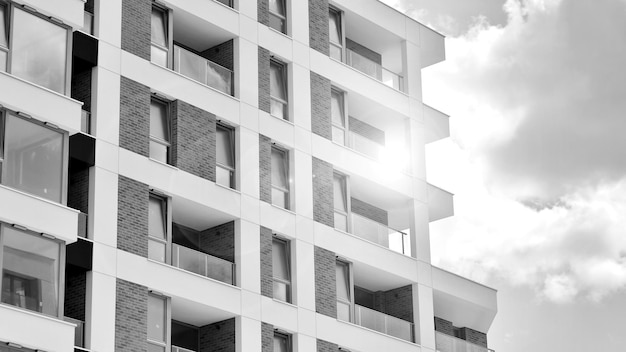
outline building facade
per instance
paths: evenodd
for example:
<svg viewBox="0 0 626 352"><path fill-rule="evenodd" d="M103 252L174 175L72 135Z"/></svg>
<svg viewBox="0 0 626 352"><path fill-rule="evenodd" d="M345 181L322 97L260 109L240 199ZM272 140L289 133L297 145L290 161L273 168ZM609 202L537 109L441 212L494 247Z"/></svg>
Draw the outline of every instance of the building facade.
<svg viewBox="0 0 626 352"><path fill-rule="evenodd" d="M448 136L448 117L422 102L421 69L444 59L443 36L376 0L0 0L0 259L2 271L0 314L0 351L198 351L296 351L300 352L353 351L488 351L486 334L497 311L495 290L437 268L430 263L429 222L452 215L452 194L426 183L425 144Z"/></svg>

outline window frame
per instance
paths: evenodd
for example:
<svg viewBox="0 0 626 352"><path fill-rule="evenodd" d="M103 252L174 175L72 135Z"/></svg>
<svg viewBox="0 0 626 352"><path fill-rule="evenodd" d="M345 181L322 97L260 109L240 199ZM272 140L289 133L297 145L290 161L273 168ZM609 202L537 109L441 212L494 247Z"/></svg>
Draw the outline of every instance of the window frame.
<svg viewBox="0 0 626 352"><path fill-rule="evenodd" d="M288 1L286 0L276 0L280 7L281 4L285 15L282 15L271 10L271 9L268 5L268 10L269 16L270 18L268 27L273 29L283 34L287 35L288 31L288 22L287 18L288 12ZM280 29L273 26L272 25L271 17L273 16L277 18L282 21L283 25L283 27L284 28Z"/></svg>
<svg viewBox="0 0 626 352"><path fill-rule="evenodd" d="M48 123L43 122L30 116L26 117L18 112L0 107L0 185L26 193L34 197L62 204L67 206L67 200L69 172L69 134L68 132ZM61 179L61 196L59 201L52 200L19 188L6 185L5 180L7 176L7 168L5 155L6 151L5 142L6 144L6 123L9 115L21 120L47 129L61 134L62 138L62 149L61 153L62 163L61 168L62 172Z"/></svg>
<svg viewBox="0 0 626 352"><path fill-rule="evenodd" d="M165 234L165 240L156 237L151 235L148 227L148 242L153 241L158 243L165 244L165 259L162 263L171 265L172 249L172 219L171 202L171 198L153 191L149 192L149 199L148 206L149 208L151 199L154 199L160 202L162 206L162 211L166 213L162 215L165 222L164 226ZM159 260L150 258L150 254L148 251L148 258L155 261L162 262ZM150 223L150 220L148 216L148 223Z"/></svg>
<svg viewBox="0 0 626 352"><path fill-rule="evenodd" d="M333 170L333 209L334 213L337 213L346 217L346 229L344 230L336 227L335 221L334 228L348 233L352 233L351 208L351 193L349 185L349 176L336 170ZM342 211L335 206L334 202L335 198L334 191L334 186L335 178L340 179L340 182L343 182L343 186L345 190L345 199L344 199L346 207L345 211Z"/></svg>
<svg viewBox="0 0 626 352"><path fill-rule="evenodd" d="M229 172L230 172L230 185L223 185L220 183L218 183L217 172L216 170L216 183L229 188L233 189L237 189L237 184L236 180L237 176L236 139L236 132L235 128L231 126L218 121L216 124L216 140L217 142L217 135L220 129L229 135L230 141L230 151L231 157L233 161L233 166L231 167L218 162L217 154L219 154L216 143L216 168L220 168Z"/></svg>
<svg viewBox="0 0 626 352"><path fill-rule="evenodd" d="M150 112L149 131L149 143L156 143L166 147L166 161L159 160L150 153L150 145L148 152L150 159L172 165L172 113L171 102L153 93L150 101L151 111L153 104L159 104L164 106L165 116L165 126L162 127L166 130L166 136L169 140L163 140L157 137L154 137L151 132L153 116L152 115L152 111Z"/></svg>
<svg viewBox="0 0 626 352"><path fill-rule="evenodd" d="M292 334L276 329L274 329L274 332L272 342L272 350L274 350L274 344L277 338L278 339L282 339L284 340L287 347L287 352L289 352L293 351L292 338Z"/></svg>
<svg viewBox="0 0 626 352"><path fill-rule="evenodd" d="M351 145L349 129L349 121L347 101L347 92L344 91L334 86L331 86L331 140L336 143L348 147L352 146ZM333 94L337 94L341 99L339 103L344 123L344 126L338 126L334 121L332 117L332 104ZM341 131L343 134L343 143L339 143L339 141L335 140L334 133L332 133L334 129L342 130Z"/></svg>
<svg viewBox="0 0 626 352"><path fill-rule="evenodd" d="M146 329L146 340L148 345L152 344L164 348L164 352L169 352L171 349L171 298L161 294L150 290L148 294L148 299L151 297L163 301L164 307L165 316L163 317L165 322L164 329L165 342L151 340L148 336L148 332ZM147 303L146 314L146 318L147 324L149 323L147 318L150 305Z"/></svg>
<svg viewBox="0 0 626 352"><path fill-rule="evenodd" d="M54 238L51 238L42 233L36 233L21 226L15 224L11 225L0 221L0 292L4 291L3 285L4 279L4 265L5 233L5 229L9 227L25 236L31 236L37 240L43 240L53 242L57 244L59 249L58 256L58 261L56 269L58 274L58 282L56 282L57 288L56 294L58 295L57 300L57 315L50 315L46 313L6 303L0 301L0 305L6 305L38 314L60 318L64 317L65 280L66 250L65 242ZM23 273L17 273L17 275L10 274L13 276L20 277L24 277ZM29 251L29 253L36 255L38 253Z"/></svg>
<svg viewBox="0 0 626 352"><path fill-rule="evenodd" d="M271 195L271 204L281 208L282 206L273 202L273 196L274 190L284 193L284 202L285 204L284 209L291 210L291 186L290 181L291 173L290 166L291 168L290 155L289 150L281 147L275 144L272 144L270 154L270 173ZM283 159L284 171L286 175L286 182L287 188L283 188L278 185L275 185L272 181L272 166L274 163L272 159L275 152L283 155Z"/></svg>
<svg viewBox="0 0 626 352"><path fill-rule="evenodd" d="M337 297L336 298L338 304L341 303L349 306L349 322L355 322L355 313L354 292L354 288L353 267L351 262L340 257L336 257L336 268L340 265L345 267L347 271L347 278L346 276L348 287L349 301L344 300ZM337 313L337 319L340 320L339 316Z"/></svg>
<svg viewBox="0 0 626 352"><path fill-rule="evenodd" d="M269 89L270 97L270 115L290 122L289 88L289 79L288 64L272 56L270 59L270 85ZM272 84L271 82L272 66L277 67L281 73L282 79L282 87L286 100L272 95ZM271 113L271 103L272 101L276 102L282 105L283 116L282 117L275 115Z"/></svg>
<svg viewBox="0 0 626 352"><path fill-rule="evenodd" d="M173 68L173 46L174 42L173 37L173 11L165 5L153 0L151 10L151 26L152 24L152 11L156 9L158 11L162 12L164 16L165 33L167 37L166 39L167 47L165 47L152 41L152 35L150 40L151 45L150 62L151 62L157 65L171 69ZM157 63L152 60L152 48L153 46L157 48L166 52L166 64L167 65L163 66Z"/></svg>
<svg viewBox="0 0 626 352"><path fill-rule="evenodd" d="M335 43L330 40L330 34L329 37L329 57L330 57L341 62L346 62L346 42L345 29L344 12L338 8L332 5L329 5L329 22L330 22L332 14L334 14L339 22L338 27L339 32L340 30L339 36L342 43ZM340 49L340 58L333 57L330 50L330 46Z"/></svg>
<svg viewBox="0 0 626 352"><path fill-rule="evenodd" d="M5 17L4 15L7 44L7 47L0 46L0 51L6 52L6 66L4 70L0 70L13 75L13 53L14 33L15 35L14 27L15 9L18 7L27 14L34 16L49 23L57 26L65 30L66 34L65 66L64 85L63 92L56 92L67 96L71 95L72 54L73 42L73 32L71 27L59 21L55 21L48 17L40 13L31 11L27 6L22 5L9 1L0 0L0 7L5 7ZM54 90L40 84L18 76L15 76L41 87L54 91Z"/></svg>
<svg viewBox="0 0 626 352"><path fill-rule="evenodd" d="M272 265L272 278L273 282L278 282L286 285L286 299L284 302L288 303L292 303L293 299L292 290L292 283L293 277L292 268L291 241L274 234L272 238L272 248L275 242L278 243L284 247L285 258L278 258L282 261L286 263L287 267L286 267L288 278L288 280L276 277L274 265ZM274 250L272 250L272 261L274 262L275 256L276 254ZM279 300L283 301L275 296L275 292L273 292L273 298Z"/></svg>

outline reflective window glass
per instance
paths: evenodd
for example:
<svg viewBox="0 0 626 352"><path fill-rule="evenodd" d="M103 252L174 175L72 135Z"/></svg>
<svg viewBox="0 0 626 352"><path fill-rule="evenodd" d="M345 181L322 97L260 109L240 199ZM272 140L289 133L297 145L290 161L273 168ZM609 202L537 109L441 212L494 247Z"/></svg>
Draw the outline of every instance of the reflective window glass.
<svg viewBox="0 0 626 352"><path fill-rule="evenodd" d="M342 93L332 89L331 96L331 109L332 123L342 127L346 126L345 125L344 108L344 101Z"/></svg>
<svg viewBox="0 0 626 352"><path fill-rule="evenodd" d="M287 32L286 31L286 25L285 27L286 19L286 13L285 0L269 0L269 10L270 14L269 18L270 24L269 22L270 27L275 29L283 33Z"/></svg>
<svg viewBox="0 0 626 352"><path fill-rule="evenodd" d="M284 70L285 66L280 63L271 60L270 69L270 95L275 98L285 101L287 100L286 85Z"/></svg>
<svg viewBox="0 0 626 352"><path fill-rule="evenodd" d="M273 259L272 263L274 282L274 290L273 294L274 298L284 301L290 302L291 298L290 291L290 264L288 242L274 237L272 244L272 255Z"/></svg>
<svg viewBox="0 0 626 352"><path fill-rule="evenodd" d="M167 335L167 318L166 314L167 312L166 299L162 297L158 297L153 295L148 295L148 310L147 319L148 331L147 336L149 340L165 343Z"/></svg>
<svg viewBox="0 0 626 352"><path fill-rule="evenodd" d="M340 45L342 44L341 21L341 17L339 12L333 9L330 9L329 14L329 40L333 43Z"/></svg>
<svg viewBox="0 0 626 352"><path fill-rule="evenodd" d="M167 47L167 14L162 10L154 7L152 8L151 25L151 39L152 43L165 47Z"/></svg>
<svg viewBox="0 0 626 352"><path fill-rule="evenodd" d="M336 275L337 297L339 299L349 302L351 301L350 291L349 272L348 263L338 262L336 264Z"/></svg>
<svg viewBox="0 0 626 352"><path fill-rule="evenodd" d="M272 148L271 155L271 181L273 186L279 187L284 189L288 189L288 164L285 151L276 148Z"/></svg>
<svg viewBox="0 0 626 352"><path fill-rule="evenodd" d="M289 342L289 338L286 334L275 333L274 335L273 352L289 352L290 350Z"/></svg>
<svg viewBox="0 0 626 352"><path fill-rule="evenodd" d="M232 140L232 130L222 126L218 125L216 130L217 132L216 144L217 156L217 162L225 166L229 167L234 168L234 144Z"/></svg>
<svg viewBox="0 0 626 352"><path fill-rule="evenodd" d="M170 125L169 108L168 104L158 99L151 99L150 116L150 157L165 163L169 162Z"/></svg>
<svg viewBox="0 0 626 352"><path fill-rule="evenodd" d="M333 181L334 209L344 212L347 212L347 202L346 187L345 178L338 174L334 174Z"/></svg>
<svg viewBox="0 0 626 352"><path fill-rule="evenodd" d="M6 17L7 13L7 9L5 5L0 4L0 46L2 46L6 48L8 48L8 34Z"/></svg>

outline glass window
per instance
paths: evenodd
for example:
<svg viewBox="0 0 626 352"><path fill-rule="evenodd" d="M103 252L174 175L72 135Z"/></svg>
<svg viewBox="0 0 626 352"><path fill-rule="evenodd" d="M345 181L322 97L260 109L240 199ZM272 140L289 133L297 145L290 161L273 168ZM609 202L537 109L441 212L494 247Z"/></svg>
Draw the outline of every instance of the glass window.
<svg viewBox="0 0 626 352"><path fill-rule="evenodd" d="M275 29L283 33L286 33L286 5L285 0L269 0L269 15L270 27Z"/></svg>
<svg viewBox="0 0 626 352"><path fill-rule="evenodd" d="M8 32L7 27L8 29L7 22L7 6L0 4L0 71L6 71L7 69L8 45Z"/></svg>
<svg viewBox="0 0 626 352"><path fill-rule="evenodd" d="M337 318L346 321L351 321L351 313L352 301L350 275L349 268L349 264L341 261L336 261L336 281L337 303Z"/></svg>
<svg viewBox="0 0 626 352"><path fill-rule="evenodd" d="M270 111L271 115L288 120L288 99L287 82L286 67L284 63L275 60L271 60L270 65L270 88L271 106Z"/></svg>
<svg viewBox="0 0 626 352"><path fill-rule="evenodd" d="M346 131L345 106L344 103L344 93L335 89L331 89L331 108L332 130L332 140L337 143L344 145L346 144L346 137L345 139Z"/></svg>
<svg viewBox="0 0 626 352"><path fill-rule="evenodd" d="M233 128L219 124L216 127L216 182L227 187L235 188L235 156L234 133Z"/></svg>
<svg viewBox="0 0 626 352"><path fill-rule="evenodd" d="M168 334L167 298L150 294L148 297L147 322L148 328L147 334L148 342L148 351L160 351L162 352L166 350Z"/></svg>
<svg viewBox="0 0 626 352"><path fill-rule="evenodd" d="M168 237L167 224L167 209L166 200L160 197L150 195L149 200L149 230L148 258L162 262L166 262L166 253Z"/></svg>
<svg viewBox="0 0 626 352"><path fill-rule="evenodd" d="M4 122L4 142L0 152L4 152L0 160L2 167L2 183L6 185L55 202L63 202L66 151L65 153L65 134L40 124L31 122L6 111L6 118Z"/></svg>
<svg viewBox="0 0 626 352"><path fill-rule="evenodd" d="M348 209L346 180L345 176L335 173L333 177L333 184L334 206L334 225L337 229L348 232Z"/></svg>
<svg viewBox="0 0 626 352"><path fill-rule="evenodd" d="M273 294L274 298L287 302L291 302L290 286L291 283L289 242L278 238L274 238L272 245L273 269L273 277L274 281L273 288Z"/></svg>
<svg viewBox="0 0 626 352"><path fill-rule="evenodd" d="M166 10L158 7L152 6L151 25L151 61L156 64L166 67L168 66L169 38L168 37L169 30L168 21L168 14Z"/></svg>
<svg viewBox="0 0 626 352"><path fill-rule="evenodd" d="M273 352L287 352L291 351L290 335L278 332L274 332L273 347Z"/></svg>
<svg viewBox="0 0 626 352"><path fill-rule="evenodd" d="M338 10L330 7L329 12L329 29L330 57L334 58L341 61L343 57L342 53L343 51L343 35L341 19L341 12Z"/></svg>
<svg viewBox="0 0 626 352"><path fill-rule="evenodd" d="M151 100L150 119L150 150L149 152L150 158L166 163L170 163L170 122L169 105L167 102L154 98Z"/></svg>
<svg viewBox="0 0 626 352"><path fill-rule="evenodd" d="M289 171L288 156L286 151L272 146L271 153L271 170L272 200L272 204L288 209L289 209Z"/></svg>
<svg viewBox="0 0 626 352"><path fill-rule="evenodd" d="M0 230L2 242L2 285L1 302L52 316L59 316L58 310L60 298L59 288L62 284L60 268L63 248L59 242L25 232L6 225L0 225Z"/></svg>

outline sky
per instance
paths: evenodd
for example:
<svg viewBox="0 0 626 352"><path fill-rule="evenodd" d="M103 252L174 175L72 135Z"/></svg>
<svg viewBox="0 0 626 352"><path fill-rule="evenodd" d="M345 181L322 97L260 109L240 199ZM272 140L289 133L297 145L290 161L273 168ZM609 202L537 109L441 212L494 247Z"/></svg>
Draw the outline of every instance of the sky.
<svg viewBox="0 0 626 352"><path fill-rule="evenodd" d="M498 289L498 313L488 335L490 347L499 352L585 352L589 351L622 352L626 350L626 137L626 68L626 0L382 0L446 36L446 61L422 70L425 103L450 115L451 138L427 145L428 181L454 193L455 216L432 223L430 229L433 264Z"/></svg>

